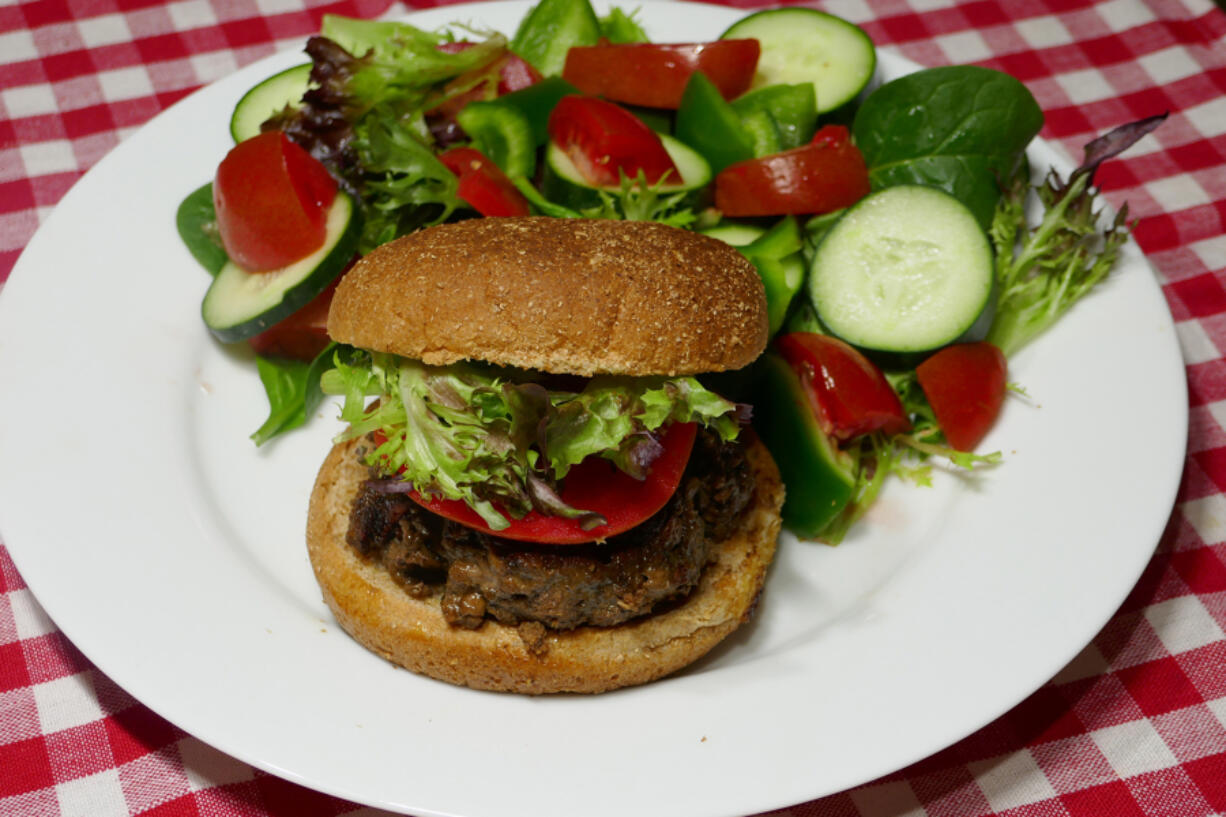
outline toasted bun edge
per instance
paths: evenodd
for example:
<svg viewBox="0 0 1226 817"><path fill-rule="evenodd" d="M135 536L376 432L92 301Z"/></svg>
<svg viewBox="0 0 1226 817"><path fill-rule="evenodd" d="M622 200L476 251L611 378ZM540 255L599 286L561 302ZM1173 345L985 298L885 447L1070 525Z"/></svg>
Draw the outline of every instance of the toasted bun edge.
<svg viewBox="0 0 1226 817"><path fill-rule="evenodd" d="M718 545L715 561L706 568L699 585L686 601L663 612L608 628L585 627L547 634L543 651L530 651L517 629L488 620L477 631L452 628L443 618L437 596L418 599L407 594L379 563L364 560L345 543L350 503L366 473L355 452L357 440L339 444L330 451L319 471L309 506L307 536L309 557L325 602L343 629L362 645L395 664L434 679L483 690L536 694L567 692L596 693L644 683L669 675L696 661L748 620L756 605L776 549L784 490L776 466L764 446L755 439L749 446L749 461L758 479L754 497L738 531Z"/></svg>

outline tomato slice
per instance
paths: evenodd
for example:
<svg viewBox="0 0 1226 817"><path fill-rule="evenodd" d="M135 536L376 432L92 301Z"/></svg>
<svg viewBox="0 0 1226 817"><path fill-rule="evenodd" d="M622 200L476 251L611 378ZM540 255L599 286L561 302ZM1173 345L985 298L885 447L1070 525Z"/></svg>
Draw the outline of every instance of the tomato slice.
<svg viewBox="0 0 1226 817"><path fill-rule="evenodd" d="M987 341L948 346L935 353L916 368L918 381L950 446L961 451L972 451L983 439L999 415L1006 393L1007 361L1000 349Z"/></svg>
<svg viewBox="0 0 1226 817"><path fill-rule="evenodd" d="M443 517L494 536L516 540L553 544L576 544L606 538L625 531L643 522L662 508L676 491L689 460L697 431L695 423L673 423L658 438L664 450L652 464L647 478L639 481L621 471L602 457L590 457L572 467L563 481L560 492L562 500L572 506L601 514L608 523L585 531L577 520L545 515L532 510L521 519L511 519L508 528L498 531L491 530L477 513L461 500L429 499L413 491L409 495L422 506Z"/></svg>
<svg viewBox="0 0 1226 817"><path fill-rule="evenodd" d="M880 370L860 352L845 342L833 337L814 333L796 332L780 336L776 341L776 348L797 373L810 392L822 431L842 442L875 431L893 434L906 432L911 426L898 396Z"/></svg>
<svg viewBox="0 0 1226 817"><path fill-rule="evenodd" d="M712 42L667 44L645 43L614 44L610 43L573 47L568 51L562 77L585 93L599 96L621 103L668 109L678 109L687 82L693 73L700 71L716 86L724 99L732 99L749 89L760 55L760 45L757 39L730 39Z"/></svg>
<svg viewBox="0 0 1226 817"><path fill-rule="evenodd" d="M268 131L239 143L223 159L216 172L213 189L214 203L221 240L230 258L241 267L252 272L279 269L310 254L324 244L326 214L335 196L336 184L321 163L279 131Z"/></svg>
<svg viewBox="0 0 1226 817"><path fill-rule="evenodd" d="M548 125L549 136L568 156L585 179L592 185L607 186L620 184L620 173L634 179L641 170L649 184L657 184L667 173L671 181L681 181L678 171L659 137L645 123L617 104L591 96L569 95L561 99L550 114Z"/></svg>
<svg viewBox="0 0 1226 817"><path fill-rule="evenodd" d="M467 147L456 147L439 154L439 160L458 177L458 196L484 216L525 216L531 213L529 202L497 165L478 150Z"/></svg>
<svg viewBox="0 0 1226 817"><path fill-rule="evenodd" d="M716 176L715 205L725 216L738 217L815 214L830 212L853 204L868 193L870 188L867 167L862 154L851 142L845 126L827 125L820 129L809 144L779 153L741 161L728 166Z"/></svg>

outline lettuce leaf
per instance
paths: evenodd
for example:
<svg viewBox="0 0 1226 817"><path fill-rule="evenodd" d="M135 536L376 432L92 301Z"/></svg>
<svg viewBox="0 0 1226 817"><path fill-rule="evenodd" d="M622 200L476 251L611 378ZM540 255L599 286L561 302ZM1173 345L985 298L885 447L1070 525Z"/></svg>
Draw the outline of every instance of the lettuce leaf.
<svg viewBox="0 0 1226 817"><path fill-rule="evenodd" d="M496 78L499 62L507 53L507 39L496 32L461 50L440 50L439 46L453 40L450 35L425 31L403 23L368 21L325 15L321 36L309 38L306 49L313 62L310 85L299 105L276 114L263 126L278 128L324 163L361 202L365 224L358 250L363 253L392 238L444 220L458 205L455 176L436 158L437 139L426 116L446 102Z"/></svg>
<svg viewBox="0 0 1226 817"><path fill-rule="evenodd" d="M364 353L353 361L336 360L336 367L323 375L321 389L345 397L340 417L350 426L340 439L355 439L378 431L384 441L367 455L367 462L388 475L399 474L421 493L465 501L496 531L509 525L504 513L518 519L532 509L552 515L583 517L589 512L563 503L556 487L572 466L590 456L602 456L633 477L643 479L662 448L653 433L670 422L699 422L729 440L737 436L742 407L706 389L693 377L661 378L598 377L586 382L581 390L550 390L529 374L466 363L439 368L386 354ZM373 395L380 398L372 407L365 403Z"/></svg>

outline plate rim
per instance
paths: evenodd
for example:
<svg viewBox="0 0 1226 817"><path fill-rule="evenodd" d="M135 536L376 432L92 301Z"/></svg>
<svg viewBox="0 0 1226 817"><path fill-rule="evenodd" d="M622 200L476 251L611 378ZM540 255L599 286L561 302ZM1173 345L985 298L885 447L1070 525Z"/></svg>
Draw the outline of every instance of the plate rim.
<svg viewBox="0 0 1226 817"><path fill-rule="evenodd" d="M384 802L372 803L367 799L343 788L320 786L317 781L303 779L294 775L293 771L278 767L275 763L259 758L251 758L239 750L225 747L225 741L207 740L207 744L219 748L251 765L279 775L315 789L358 802L364 802L387 808L404 808L402 804ZM454 15L450 19L463 19L458 15L470 10L476 13L482 11L488 12L489 8L494 5L511 6L525 8L529 5L521 0L520 2L504 3L477 3L438 8L423 12L415 12L405 16L404 19L415 20L425 17L438 17ZM10 294L14 292L22 292L25 288L25 283L18 284L18 288L14 291L12 282L19 280L23 282L34 273L24 272L25 267L35 262L26 262L27 253L23 252L8 282L0 293L0 315L5 312L5 303L24 296ZM1136 579L1152 557L1153 549L1149 548L1142 559L1138 554L1139 565L1132 583L1122 589L1118 600L1102 620L1092 627L1092 633L1098 631L1111 617L1135 584ZM997 712L972 729L944 742L931 751L936 751L965 736L993 720L1001 714L1014 706L1037 687L1033 687L1017 699L1002 704ZM121 154L122 144L101 160L95 169L91 169L66 195L65 199L71 196L80 196L79 189L88 189L88 185L93 183L85 180L96 178L95 171L98 167L105 167L114 155ZM783 795L784 799L776 799L761 806L754 806L759 810L789 805L845 789L848 786L843 785L831 791L817 791L801 800L791 799L791 795ZM30 575L23 566L23 559L34 564L24 545L15 546L6 538L6 545L10 555L23 577ZM287 50L260 60L222 81L233 81L233 77L250 73L259 66L274 65L287 59L286 55L293 52ZM163 118L176 115L176 111L185 111L188 102L219 84L214 83L187 97L154 118L146 127ZM1175 477L1169 487L1170 502L1166 503L1167 508L1173 508L1179 481L1180 467L1175 467ZM93 655L78 645L91 661L102 671L110 675L105 668L107 664L104 657ZM1182 432L1178 435L1186 441L1187 429L1187 398L1186 389L1181 400L1185 409L1181 414L1183 422ZM722 6L710 6L707 8L716 9L722 14L741 15L749 12ZM0 492L0 524L3 524L7 507L11 510L11 505L4 504L13 501L4 499ZM38 232L43 233L48 224L58 224L57 214L62 210L58 206ZM444 814L455 814L455 812L426 809L424 812L420 806L416 806L412 809L417 813ZM1083 647L1079 646L1071 655L1067 657L1056 667L1056 671L1074 657ZM879 47L879 51L884 54L891 54L889 60L897 59L906 60L890 52L888 47ZM671 813L713 814L718 812L704 811L684 812L670 809ZM154 710L173 723L179 723L177 719L159 710ZM1151 269L1150 284L1161 298L1161 292L1153 278ZM1169 517L1169 511L1156 530L1159 536ZM68 627L60 627L66 636L75 644L79 643L69 633ZM1046 143L1058 158L1061 154L1059 146ZM653 3L649 0L645 5L655 6L678 5L675 3ZM1136 257L1148 268L1148 261L1136 250ZM39 594L35 590L34 584L27 579L27 584L37 599ZM39 239L37 235L31 244L37 247L47 239ZM895 765L890 768L881 770L882 774L903 767ZM1173 329L1173 321L1167 308L1166 317ZM188 729L190 734L201 734L199 729ZM932 753L926 752L913 759L917 760ZM877 775L873 775L857 782L867 782ZM3 351L0 349L0 368L3 364ZM4 331L0 328L0 339L4 338ZM1179 370L1181 376L1183 369L1181 358ZM1157 545L1159 538L1155 536L1153 544ZM33 575L41 575L39 570L35 569ZM54 611L48 610L49 614L54 618ZM705 4L688 4L694 6L705 6ZM1182 454L1178 460L1182 466ZM269 69L261 68L254 73ZM1176 379L1183 383L1182 376ZM0 464L0 473L5 468ZM1166 307L1164 298L1161 304ZM117 678L115 683L121 683ZM48 230L48 235L53 231Z"/></svg>

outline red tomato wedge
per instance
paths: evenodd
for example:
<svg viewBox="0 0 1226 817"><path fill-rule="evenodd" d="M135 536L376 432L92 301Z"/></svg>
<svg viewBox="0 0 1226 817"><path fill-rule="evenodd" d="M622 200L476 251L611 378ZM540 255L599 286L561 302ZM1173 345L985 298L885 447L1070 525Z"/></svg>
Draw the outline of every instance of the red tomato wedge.
<svg viewBox="0 0 1226 817"><path fill-rule="evenodd" d="M851 143L848 131L844 126L827 125L820 129L809 144L780 153L733 163L716 176L715 205L725 216L736 217L819 214L850 206L868 193L870 188L867 168L861 152Z"/></svg>
<svg viewBox="0 0 1226 817"><path fill-rule="evenodd" d="M456 147L439 154L439 160L458 177L458 196L484 216L525 216L531 213L529 202L497 165L478 150L467 147Z"/></svg>
<svg viewBox="0 0 1226 817"><path fill-rule="evenodd" d="M230 258L246 271L257 272L278 269L307 256L324 244L326 214L335 197L336 184L323 165L279 131L269 131L246 140L235 146L220 163L214 179L213 196L221 240Z"/></svg>
<svg viewBox="0 0 1226 817"><path fill-rule="evenodd" d="M724 99L732 99L749 89L760 55L760 45L757 39L730 39L704 43L657 44L653 43L602 44L574 47L568 51L562 77L584 92L621 103L668 109L678 109L686 83L694 72L701 71L716 87Z"/></svg>
<svg viewBox="0 0 1226 817"><path fill-rule="evenodd" d="M331 342L327 332L327 317L333 294L340 277L310 302L288 317L249 339L249 343L255 353L262 356L285 358L310 362Z"/></svg>
<svg viewBox="0 0 1226 817"><path fill-rule="evenodd" d="M551 113L548 122L548 135L568 156L585 179L592 185L607 186L620 184L620 172L633 179L642 171L648 184L655 184L668 173L670 181L681 181L678 171L659 137L645 123L617 104L591 96L569 95L562 98Z"/></svg>
<svg viewBox="0 0 1226 817"><path fill-rule="evenodd" d="M509 527L500 531L492 531L480 516L461 500L428 499L413 491L409 495L422 506L445 518L498 537L551 544L577 544L610 537L640 524L662 508L675 493L689 460L697 431L695 423L674 423L666 428L659 438L664 450L652 464L647 479L640 481L629 476L601 457L590 457L571 468L563 482L560 494L563 501L574 507L600 513L608 523L585 531L577 520L544 515L532 510L520 520L511 519Z"/></svg>
<svg viewBox="0 0 1226 817"><path fill-rule="evenodd" d="M1007 361L1000 349L987 341L947 346L925 360L916 369L918 381L950 446L961 451L972 451L983 439L999 415L1006 393Z"/></svg>
<svg viewBox="0 0 1226 817"><path fill-rule="evenodd" d="M837 338L814 333L796 332L780 336L776 341L776 348L797 373L813 398L819 424L826 434L843 441L876 431L892 434L906 432L911 426L899 398L881 371L859 351Z"/></svg>

